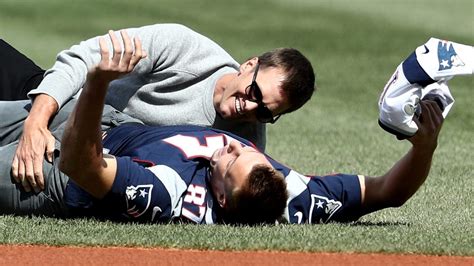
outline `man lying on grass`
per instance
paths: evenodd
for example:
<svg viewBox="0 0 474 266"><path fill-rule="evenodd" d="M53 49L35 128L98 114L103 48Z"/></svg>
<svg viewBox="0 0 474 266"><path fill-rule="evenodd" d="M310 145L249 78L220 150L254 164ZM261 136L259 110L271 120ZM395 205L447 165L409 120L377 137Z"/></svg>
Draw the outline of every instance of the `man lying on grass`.
<svg viewBox="0 0 474 266"><path fill-rule="evenodd" d="M104 219L149 222L187 221L198 223L239 223L244 224L273 223L276 219L293 223L316 223L334 221L353 221L364 215L384 208L401 206L417 191L428 175L443 120L441 108L433 101L421 101L422 116L414 119L418 127L416 134L408 139L412 144L411 148L386 174L376 177L340 174L324 176L306 176L288 168L256 150L250 142L229 133L213 129L191 126L152 127L143 125L108 106L102 111L108 83L113 80L131 71L143 55L129 44L122 55L110 52L102 40L100 45L102 59L99 65L89 71L86 85L77 103L73 100L58 113L50 123L53 134L59 139L62 134L62 143L56 143L60 151L51 163L44 159L43 165L45 180L43 191L25 191L19 183L35 182L35 179L12 180L10 162L18 142L11 143L0 148L0 214L37 215L65 217L91 216ZM0 116L19 121L27 116L26 102L0 102ZM0 122L0 139L11 139L10 134L22 134L14 123ZM19 105L16 113L2 114L7 105ZM70 116L67 110L75 105L75 109ZM136 38L135 47L140 46Z"/></svg>
<svg viewBox="0 0 474 266"><path fill-rule="evenodd" d="M141 50L133 51L130 40L124 53L109 53L104 37L100 42L102 61L88 73L87 82L74 110L67 120L61 144L60 158L43 167L48 178L44 183L45 191L37 194L21 190L11 182L8 167L3 163L1 213L52 215L68 217L91 216L114 220L131 219L139 221L167 222L171 220L189 220L199 223L211 223L220 222L250 224L273 222L283 214L287 199L286 185L283 175L273 167L263 154L248 146L244 147L231 137L221 134L211 137L202 129L202 137L208 141L208 147L199 144L197 134L190 138L165 128L126 125L103 133L101 126L102 112L109 82L129 73L144 56ZM10 158L17 143L3 147L0 151L3 159ZM115 157L103 152L102 139L106 147ZM113 110L109 120L120 119ZM135 47L140 47L139 39L135 39ZM5 108L14 102L3 102ZM61 123L59 131L65 127ZM23 183L27 180L16 180Z"/></svg>

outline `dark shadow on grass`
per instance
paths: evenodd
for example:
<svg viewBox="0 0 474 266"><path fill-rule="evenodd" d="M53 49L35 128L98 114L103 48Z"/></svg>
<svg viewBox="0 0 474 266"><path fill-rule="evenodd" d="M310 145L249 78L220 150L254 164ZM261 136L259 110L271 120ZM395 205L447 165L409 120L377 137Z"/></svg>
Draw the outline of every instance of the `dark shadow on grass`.
<svg viewBox="0 0 474 266"><path fill-rule="evenodd" d="M376 222L364 221L360 221L362 222L357 222L351 223L351 226L361 226L365 227L374 226L379 226L383 227L388 226L407 226L407 227L411 226L411 224L406 222Z"/></svg>

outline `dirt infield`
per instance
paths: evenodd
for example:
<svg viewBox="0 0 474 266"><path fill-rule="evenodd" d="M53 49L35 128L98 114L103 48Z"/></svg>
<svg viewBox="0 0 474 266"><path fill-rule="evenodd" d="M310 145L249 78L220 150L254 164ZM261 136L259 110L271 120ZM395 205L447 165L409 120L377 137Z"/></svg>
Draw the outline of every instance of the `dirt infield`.
<svg viewBox="0 0 474 266"><path fill-rule="evenodd" d="M61 247L4 245L0 247L0 265L105 265L109 264L120 265L131 265L135 264L142 265L224 265L228 266L239 265L361 265L474 265L474 257L427 256L421 255L398 255L364 254L310 253L284 252L254 252L248 251L240 252L207 251L168 249L122 248Z"/></svg>

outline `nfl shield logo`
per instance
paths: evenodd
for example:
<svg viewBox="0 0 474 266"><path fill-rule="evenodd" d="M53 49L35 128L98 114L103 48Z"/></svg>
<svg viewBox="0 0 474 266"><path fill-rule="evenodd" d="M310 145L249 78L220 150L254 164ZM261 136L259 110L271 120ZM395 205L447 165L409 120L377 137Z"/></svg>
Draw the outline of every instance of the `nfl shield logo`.
<svg viewBox="0 0 474 266"><path fill-rule="evenodd" d="M150 184L148 185L128 186L126 190L127 213L131 216L135 218L139 217L146 212L149 207L151 200L151 193L154 186Z"/></svg>
<svg viewBox="0 0 474 266"><path fill-rule="evenodd" d="M308 223L327 223L331 218L336 211L339 210L342 205L340 201L333 200L326 197L314 194L311 194L311 205L309 218ZM313 217L315 218L319 218L319 221L313 221Z"/></svg>

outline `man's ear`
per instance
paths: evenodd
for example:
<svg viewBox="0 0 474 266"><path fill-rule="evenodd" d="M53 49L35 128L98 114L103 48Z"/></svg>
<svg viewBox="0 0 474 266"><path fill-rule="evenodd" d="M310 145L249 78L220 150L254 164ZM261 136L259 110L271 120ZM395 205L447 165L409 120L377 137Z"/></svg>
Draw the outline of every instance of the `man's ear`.
<svg viewBox="0 0 474 266"><path fill-rule="evenodd" d="M249 59L248 60L241 64L239 70L239 74L244 73L246 71L252 71L258 62L258 57L254 57Z"/></svg>
<svg viewBox="0 0 474 266"><path fill-rule="evenodd" d="M226 202L225 191L224 193L220 193L217 197L218 203L221 208L225 208L226 204Z"/></svg>
<svg viewBox="0 0 474 266"><path fill-rule="evenodd" d="M226 192L224 178L216 178L218 177L211 179L211 186L213 195L215 198L220 207L224 207L226 203Z"/></svg>

